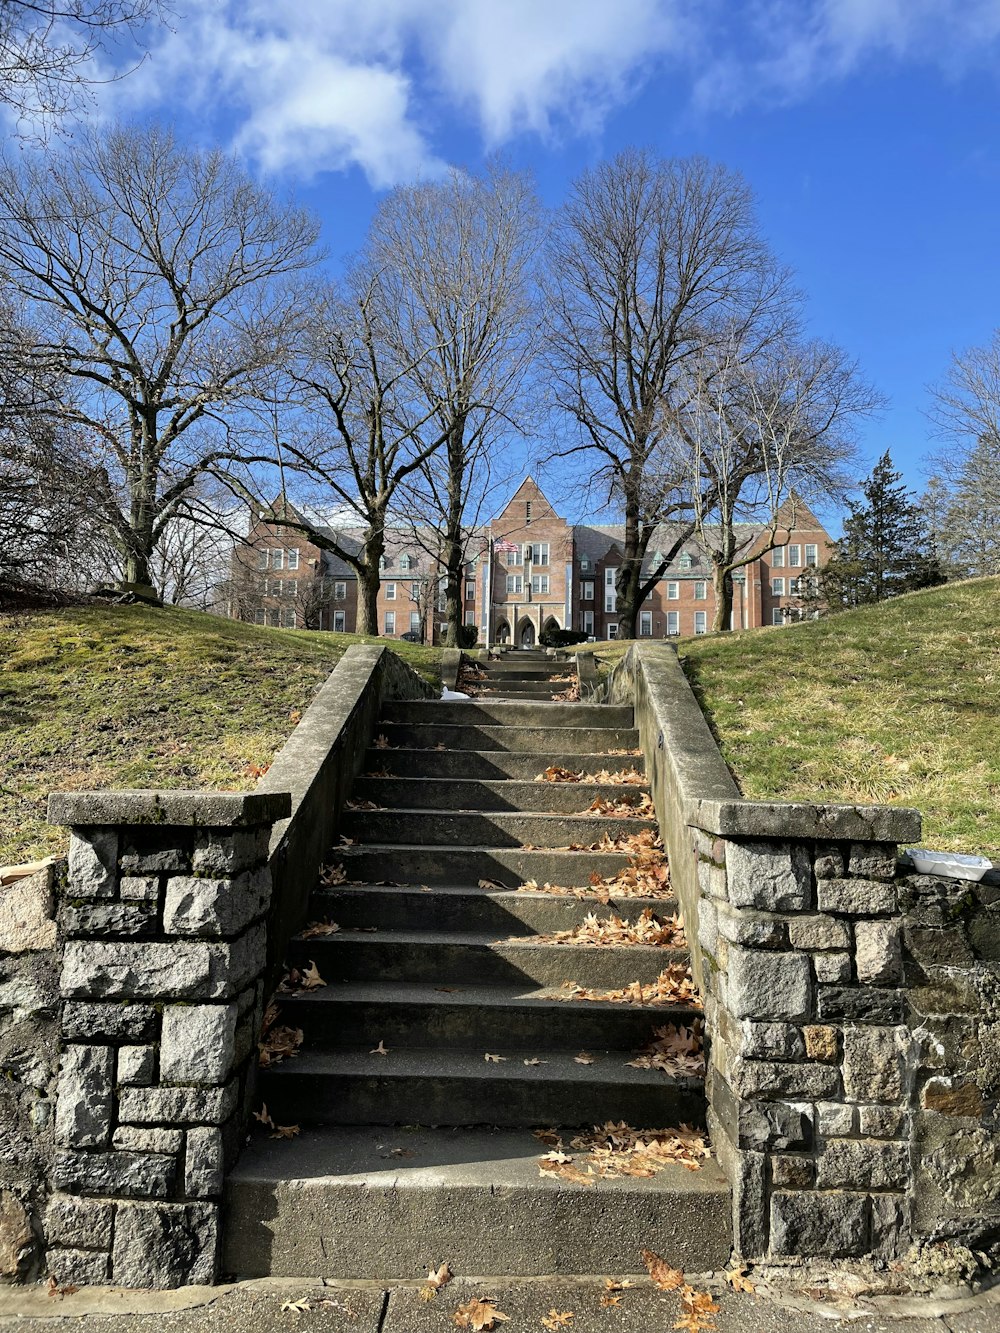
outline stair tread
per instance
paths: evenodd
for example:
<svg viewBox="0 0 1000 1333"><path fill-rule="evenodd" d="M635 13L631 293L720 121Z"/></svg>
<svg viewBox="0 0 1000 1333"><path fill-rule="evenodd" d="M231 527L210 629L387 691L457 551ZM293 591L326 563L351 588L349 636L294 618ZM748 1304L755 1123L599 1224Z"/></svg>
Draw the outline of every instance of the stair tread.
<svg viewBox="0 0 1000 1333"><path fill-rule="evenodd" d="M557 1012L566 1011L570 1006L586 1004L587 1012L646 1014L653 1023L665 1024L679 1017L700 1016L700 1011L692 1006L623 1004L611 1001L568 1001L560 996L561 988L494 984L490 985L462 984L444 986L429 982L382 982L373 980L331 983L319 990L279 996L278 1002L287 1016L299 1005L334 1005L342 1003L374 1003L403 1007L420 1004L493 1007L514 1010L558 1007Z"/></svg>
<svg viewBox="0 0 1000 1333"><path fill-rule="evenodd" d="M463 896L517 901L528 898L562 902L573 901L591 902L595 908L606 906L633 907L638 911L650 906L657 914L677 908L676 899L670 898L610 894L609 903L605 904L596 898L546 892L541 886L533 890L472 884L419 885L402 883L394 884L347 881L340 885L318 888L312 893L312 899L319 902L324 897L346 892L360 894L368 892L385 896L396 894L439 896Z"/></svg>
<svg viewBox="0 0 1000 1333"><path fill-rule="evenodd" d="M434 1080L487 1080L501 1084L512 1082L586 1084L613 1082L616 1087L702 1087L704 1080L699 1076L669 1075L656 1069L638 1069L627 1064L636 1057L636 1050L587 1049L594 1063L580 1064L575 1058L579 1051L540 1046L530 1053L524 1048L506 1047L499 1041L487 1048L391 1047L387 1056L374 1055L370 1046L301 1049L297 1056L270 1067L261 1077L261 1086L272 1079L303 1078L330 1075L377 1079L418 1078ZM544 1061L536 1066L524 1063L529 1055ZM487 1052L501 1057L500 1062L486 1061ZM374 1045L380 1041L377 1032L369 1038Z"/></svg>
<svg viewBox="0 0 1000 1333"><path fill-rule="evenodd" d="M582 943L561 944L546 942L539 936L531 934L497 938L497 932L475 932L416 929L382 929L344 928L333 934L303 938L299 936L293 937L296 942L313 947L362 942L404 944L414 945L431 944L463 945L475 948L493 948L508 947L512 949L536 948L567 953L583 949L596 956L619 955L626 949L646 958L655 953L661 954L666 962L688 953L686 948L671 948L661 945L630 944L624 945L590 945Z"/></svg>
<svg viewBox="0 0 1000 1333"><path fill-rule="evenodd" d="M414 1127L316 1126L290 1141L274 1142L263 1136L255 1137L227 1177L228 1186L252 1181L320 1186L334 1182L381 1190L401 1187L421 1189L478 1188L490 1194L500 1187L591 1193L595 1192L717 1195L728 1196L729 1188L714 1159L705 1160L697 1172L672 1162L652 1177L597 1178L591 1188L556 1176L545 1178L538 1171L538 1160L547 1149L529 1130L452 1127L433 1128Z"/></svg>

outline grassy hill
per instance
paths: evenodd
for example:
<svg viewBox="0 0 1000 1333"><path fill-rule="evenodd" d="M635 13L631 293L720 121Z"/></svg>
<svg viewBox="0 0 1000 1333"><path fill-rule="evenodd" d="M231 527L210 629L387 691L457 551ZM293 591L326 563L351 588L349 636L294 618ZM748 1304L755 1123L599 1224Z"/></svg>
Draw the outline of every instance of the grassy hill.
<svg viewBox="0 0 1000 1333"><path fill-rule="evenodd" d="M268 629L172 608L89 606L0 614L0 864L29 860L61 849L66 833L45 823L46 798L50 790L142 787L251 788L291 732L299 716L348 646L367 641L362 636ZM438 650L394 642L393 648L430 680L438 676Z"/></svg>
<svg viewBox="0 0 1000 1333"><path fill-rule="evenodd" d="M938 848L1000 856L1000 578L966 581L898 598L888 603L793 626L689 640L679 645L682 662L740 788L747 797L877 802L916 806L924 812L924 843Z"/></svg>

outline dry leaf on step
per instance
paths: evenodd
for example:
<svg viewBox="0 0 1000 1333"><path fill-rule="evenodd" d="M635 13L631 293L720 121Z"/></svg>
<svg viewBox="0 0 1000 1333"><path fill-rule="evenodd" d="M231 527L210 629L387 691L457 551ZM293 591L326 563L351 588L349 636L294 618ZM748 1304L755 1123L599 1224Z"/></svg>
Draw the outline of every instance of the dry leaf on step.
<svg viewBox="0 0 1000 1333"><path fill-rule="evenodd" d="M538 1058L527 1058L522 1061L525 1066L538 1066L549 1063Z"/></svg>
<svg viewBox="0 0 1000 1333"><path fill-rule="evenodd" d="M299 981L300 986L305 989L310 990L326 986L327 984L320 974L314 961L310 960L308 968L302 972Z"/></svg>
<svg viewBox="0 0 1000 1333"><path fill-rule="evenodd" d="M673 1328L682 1330L686 1333L712 1333L717 1327L713 1317L719 1310L719 1305L713 1301L709 1293L699 1292L685 1285L681 1293L682 1310L680 1319L674 1323Z"/></svg>
<svg viewBox="0 0 1000 1333"><path fill-rule="evenodd" d="M457 1327L472 1330L472 1333L491 1333L498 1323L509 1322L509 1316L503 1313L496 1307L495 1302L488 1298L481 1299L473 1298L458 1307L452 1317L454 1323Z"/></svg>
<svg viewBox="0 0 1000 1333"><path fill-rule="evenodd" d="M272 1125L275 1131L270 1137L276 1140L289 1140L300 1134L300 1126L296 1124L294 1125Z"/></svg>
<svg viewBox="0 0 1000 1333"><path fill-rule="evenodd" d="M672 1291L684 1286L684 1275L682 1271L673 1268L654 1252L643 1248L640 1254L654 1284L662 1290Z"/></svg>
<svg viewBox="0 0 1000 1333"><path fill-rule="evenodd" d="M479 887L482 889L494 889L503 890L505 886L497 881L488 879L479 879Z"/></svg>
<svg viewBox="0 0 1000 1333"><path fill-rule="evenodd" d="M389 1054L389 1050L384 1047L383 1040L379 1039L377 1047L369 1051L369 1054L377 1054L381 1056L386 1056Z"/></svg>
<svg viewBox="0 0 1000 1333"><path fill-rule="evenodd" d="M565 1328L570 1326L575 1317L573 1312L560 1312L553 1308L551 1308L547 1317L542 1317L540 1322L545 1329L552 1333L559 1329Z"/></svg>
<svg viewBox="0 0 1000 1333"><path fill-rule="evenodd" d="M275 1125L267 1109L266 1103L262 1103L261 1111L257 1112L253 1112L253 1118L267 1128L275 1129Z"/></svg>
<svg viewBox="0 0 1000 1333"><path fill-rule="evenodd" d="M731 1270L724 1272L723 1276L726 1283L731 1287L734 1292L755 1294L755 1286L747 1277L744 1269L738 1267Z"/></svg>
<svg viewBox="0 0 1000 1333"><path fill-rule="evenodd" d="M503 1057L497 1054L487 1053L484 1056L485 1062L492 1063L499 1063L506 1060L508 1057Z"/></svg>
<svg viewBox="0 0 1000 1333"><path fill-rule="evenodd" d="M583 1065L591 1065L595 1062L594 1057L585 1051L582 1051L575 1056L574 1057L574 1062Z"/></svg>
<svg viewBox="0 0 1000 1333"><path fill-rule="evenodd" d="M280 1308L280 1312L285 1313L293 1313L298 1314L310 1311L312 1307L309 1298L300 1298L297 1300L290 1300L283 1302Z"/></svg>
<svg viewBox="0 0 1000 1333"><path fill-rule="evenodd" d="M426 1281L426 1285L435 1290L441 1289L449 1283L453 1275L449 1264L446 1260L436 1268L429 1269Z"/></svg>

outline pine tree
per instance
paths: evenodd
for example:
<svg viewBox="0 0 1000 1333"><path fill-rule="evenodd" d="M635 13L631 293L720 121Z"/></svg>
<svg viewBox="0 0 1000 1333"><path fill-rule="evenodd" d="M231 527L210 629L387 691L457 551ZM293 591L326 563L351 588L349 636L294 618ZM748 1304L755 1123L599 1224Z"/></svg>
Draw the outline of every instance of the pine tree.
<svg viewBox="0 0 1000 1333"><path fill-rule="evenodd" d="M888 450L877 463L870 478L861 485L864 501L850 504L850 516L845 520L843 537L835 543L832 556L820 575L820 598L831 611L882 601L916 589L941 584L944 578L921 508L893 468Z"/></svg>

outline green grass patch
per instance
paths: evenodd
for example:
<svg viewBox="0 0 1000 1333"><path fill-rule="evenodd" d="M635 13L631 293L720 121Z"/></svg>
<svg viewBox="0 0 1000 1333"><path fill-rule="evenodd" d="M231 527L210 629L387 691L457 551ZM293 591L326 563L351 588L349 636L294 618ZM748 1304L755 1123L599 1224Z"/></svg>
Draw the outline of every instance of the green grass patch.
<svg viewBox="0 0 1000 1333"><path fill-rule="evenodd" d="M49 791L109 788L194 788L242 790L252 788L345 650L354 643L387 642L365 636L270 629L176 608L90 606L0 614L0 864L20 862L56 852L65 845L65 830L48 826L44 815ZM440 684L439 649L393 641L391 647L427 679Z"/></svg>
<svg viewBox="0 0 1000 1333"><path fill-rule="evenodd" d="M741 791L748 797L914 806L924 813L924 843L940 849L1000 856L1000 579L990 577L903 596L890 602L797 625L686 640L679 645L681 661Z"/></svg>

